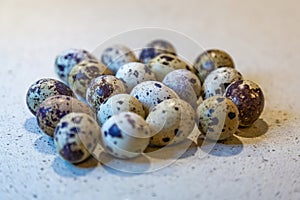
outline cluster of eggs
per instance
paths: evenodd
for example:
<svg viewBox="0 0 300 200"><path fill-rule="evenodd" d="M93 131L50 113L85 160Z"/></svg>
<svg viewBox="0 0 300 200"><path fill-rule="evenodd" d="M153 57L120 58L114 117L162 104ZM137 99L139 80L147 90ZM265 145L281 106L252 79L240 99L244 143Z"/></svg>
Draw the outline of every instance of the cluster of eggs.
<svg viewBox="0 0 300 200"><path fill-rule="evenodd" d="M257 120L263 111L264 103L264 96L260 87L255 83L249 80L244 80L240 72L236 70L232 58L226 52L216 49L209 50L199 55L193 66L178 56L174 47L170 42L163 40L155 40L144 47L137 58L134 52L124 45L116 45L106 48L99 59L87 51L80 49L70 49L63 52L56 57L55 64L55 70L61 81L50 78L43 78L32 84L27 93L26 100L28 108L36 117L38 125L44 133L54 138L54 143L59 154L62 158L72 163L78 163L88 158L99 143L107 153L115 157L124 159L139 156L149 145L160 147L179 143L187 138L197 124L199 129L208 139L217 141L226 139L236 133L239 126L249 126Z"/></svg>

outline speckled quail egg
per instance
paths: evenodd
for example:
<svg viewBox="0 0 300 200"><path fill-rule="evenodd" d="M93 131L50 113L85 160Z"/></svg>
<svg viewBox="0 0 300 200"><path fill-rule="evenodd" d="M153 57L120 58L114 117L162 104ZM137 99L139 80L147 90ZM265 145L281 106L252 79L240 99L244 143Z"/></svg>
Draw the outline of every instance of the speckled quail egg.
<svg viewBox="0 0 300 200"><path fill-rule="evenodd" d="M114 76L110 75L102 75L92 80L89 86L88 87L86 94L86 99L88 103L93 109L95 111L97 111L101 104L110 97L117 94L126 93L126 88L123 82Z"/></svg>
<svg viewBox="0 0 300 200"><path fill-rule="evenodd" d="M49 97L57 95L61 95L72 96L74 95L71 89L66 85L60 81L50 78L44 78L37 81L31 85L27 92L26 97L26 102L27 106L31 112L32 114L36 115L36 113L40 105L43 101Z"/></svg>
<svg viewBox="0 0 300 200"><path fill-rule="evenodd" d="M222 67L224 68L220 68L216 69L209 74L206 78L203 84L204 98L206 99L212 96L223 96L227 87L233 82L240 80L243 78L240 72L239 73L236 69L227 67Z"/></svg>
<svg viewBox="0 0 300 200"><path fill-rule="evenodd" d="M143 105L145 110L146 116L148 115L149 111L150 110L156 105L167 99L175 98L179 98L177 94L171 89L163 84L163 83L156 81L146 81L139 84L133 88L130 94L131 95L138 99Z"/></svg>
<svg viewBox="0 0 300 200"><path fill-rule="evenodd" d="M38 125L43 132L48 135L52 137L57 124L58 124L62 117L72 112L79 113L85 113L91 115L89 116L94 116L94 114L90 107L82 102L75 98L63 95L57 95L48 98L40 104L40 106L36 114L37 120Z"/></svg>
<svg viewBox="0 0 300 200"><path fill-rule="evenodd" d="M169 42L165 40L159 39L155 39L157 40L154 40L148 44L147 43L146 47L142 49L141 54L140 52L139 60L144 63L147 63L152 59L160 54L165 53L176 55L176 51L173 45Z"/></svg>
<svg viewBox="0 0 300 200"><path fill-rule="evenodd" d="M224 51L223 50L215 49L211 49L204 52L197 57L195 61L194 66L198 72L198 75L202 83L203 83L208 74L212 71L218 68L225 67L229 67L233 68L235 67L234 62L230 55Z"/></svg>
<svg viewBox="0 0 300 200"><path fill-rule="evenodd" d="M108 67L99 61L95 60L84 60L78 64L73 67L69 75L69 77L68 81L71 88L79 98L85 99L86 95L86 91L92 79L93 79L102 75L112 75L112 73L108 68Z"/></svg>
<svg viewBox="0 0 300 200"><path fill-rule="evenodd" d="M113 45L113 46L106 48L103 52L101 56L101 59L104 64L107 65L110 70L115 74L121 66L127 63L132 62L136 62L137 60L133 52L127 47L123 45Z"/></svg>
<svg viewBox="0 0 300 200"><path fill-rule="evenodd" d="M253 124L260 116L262 113L264 108L265 100L263 92L260 86L256 83L252 81L248 80L239 80L235 82L234 82L230 85L228 87L224 95L226 97L232 100L233 102L238 108L240 115L240 121L241 119L240 125L243 126L249 126Z"/></svg>
<svg viewBox="0 0 300 200"><path fill-rule="evenodd" d="M155 81L156 79L155 74L150 70L148 66L142 63L135 62L131 62L124 65L117 71L116 76L118 78L123 81L126 87L127 87L127 91L129 94L133 87L134 87L138 84L145 81Z"/></svg>
<svg viewBox="0 0 300 200"><path fill-rule="evenodd" d="M205 100L201 103L197 109L196 113L197 113L198 126L200 130L208 139L216 141L219 140L223 140L228 138L234 134L238 130L239 124L239 113L238 109L234 103L230 99L220 96L214 96Z"/></svg>
<svg viewBox="0 0 300 200"><path fill-rule="evenodd" d="M63 52L56 56L55 63L55 70L60 79L66 83L67 84L68 84L68 80L69 74L73 67L77 64L84 60L89 59L97 59L92 54L85 50L81 49L70 49L63 51Z"/></svg>
<svg viewBox="0 0 300 200"><path fill-rule="evenodd" d="M149 126L144 119L140 116L134 113L130 112L122 112L122 113L115 115L110 118L103 124L102 129L102 140L103 146L106 152L118 158L126 159L127 158L132 158L138 156L145 150L149 143L150 134L150 130Z"/></svg>
<svg viewBox="0 0 300 200"><path fill-rule="evenodd" d="M99 143L101 135L101 130L97 122L90 116L84 113L70 113L62 118L56 127L54 134L54 143L57 151L62 158L67 161L73 163L78 163L83 161L87 159L91 154L94 150L97 144Z"/></svg>
<svg viewBox="0 0 300 200"><path fill-rule="evenodd" d="M197 99L199 98L201 90L201 83L197 76L193 73L192 72L185 69L178 69L180 70L175 70L171 72L166 75L162 82L167 86L172 89L177 93L180 98L186 101L191 104L192 107L196 109L197 105Z"/></svg>
<svg viewBox="0 0 300 200"><path fill-rule="evenodd" d="M170 144L175 144L180 142L187 138L194 128L195 124L195 112L193 108L186 101L179 99L168 99L157 105L151 110L146 120L149 125L151 132L150 145L159 146L164 146Z"/></svg>
<svg viewBox="0 0 300 200"><path fill-rule="evenodd" d="M187 63L176 56L171 54L160 54L148 62L148 65L150 69L154 72L158 81L162 81L167 74L172 71L178 69L186 69L193 72L194 73L196 72L194 68Z"/></svg>
<svg viewBox="0 0 300 200"><path fill-rule="evenodd" d="M116 94L105 101L101 104L98 110L97 115L98 121L100 124L104 124L104 122L114 115L118 114L122 112L127 112L125 111L133 112L139 115L144 118L145 118L145 112L142 103L140 102L134 97L128 94Z"/></svg>

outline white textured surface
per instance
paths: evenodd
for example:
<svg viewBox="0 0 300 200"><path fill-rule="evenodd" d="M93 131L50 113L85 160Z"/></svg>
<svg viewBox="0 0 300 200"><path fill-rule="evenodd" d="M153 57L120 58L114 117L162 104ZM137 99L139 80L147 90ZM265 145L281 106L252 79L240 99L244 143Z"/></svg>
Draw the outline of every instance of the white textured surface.
<svg viewBox="0 0 300 200"><path fill-rule="evenodd" d="M300 22L299 1L287 0L241 1L237 0L223 1L171 1L167 0L137 1L85 0L62 1L56 0L50 1L26 0L28 1L0 0L0 103L0 199L61 199L66 196L70 199L244 199L300 199L300 127L299 80ZM65 49L72 47L84 48L91 50L104 40L123 31L146 26L156 26L173 29L185 33L207 48L214 47L225 49L232 54L239 70L247 77L259 83L263 87L267 100L266 108L261 120L257 123L258 128L243 133L225 144L220 144L204 159L199 158L200 148L191 150L194 154L189 154L172 165L159 171L148 174L133 175L119 172L100 165L94 168L76 167L69 165L56 156L52 140L40 133L35 120L25 106L25 94L28 87L35 80L42 77L55 77L53 65L55 55Z"/></svg>

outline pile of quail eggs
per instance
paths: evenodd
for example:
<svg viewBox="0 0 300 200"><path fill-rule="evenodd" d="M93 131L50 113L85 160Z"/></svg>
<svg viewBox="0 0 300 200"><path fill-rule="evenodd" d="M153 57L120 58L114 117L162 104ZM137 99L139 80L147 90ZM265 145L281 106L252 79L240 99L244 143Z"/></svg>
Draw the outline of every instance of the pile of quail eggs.
<svg viewBox="0 0 300 200"><path fill-rule="evenodd" d="M149 145L161 148L167 145L175 145L186 139L197 125L200 131L207 139L215 141L225 140L237 132L239 127L251 126L260 116L264 107L264 95L259 85L249 80L244 80L242 75L235 67L233 60L229 54L224 51L216 49L207 50L198 56L193 65L178 56L174 47L171 43L165 40L158 39L149 43L142 49L137 59L134 51L123 45L118 44L106 48L99 57L81 49L69 49L56 56L55 63L55 70L60 80L49 78L40 79L31 85L27 93L26 99L27 105L32 114L36 116L37 123L42 132L53 138L58 154L64 159L72 163L78 163L87 159L99 143L106 153L117 158L127 159L139 156Z"/></svg>

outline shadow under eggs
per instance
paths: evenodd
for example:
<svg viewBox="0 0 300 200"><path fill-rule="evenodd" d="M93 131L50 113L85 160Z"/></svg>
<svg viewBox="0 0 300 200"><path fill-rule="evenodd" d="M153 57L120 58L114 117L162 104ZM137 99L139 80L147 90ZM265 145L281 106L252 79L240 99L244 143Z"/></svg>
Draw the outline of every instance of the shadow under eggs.
<svg viewBox="0 0 300 200"><path fill-rule="evenodd" d="M248 138L252 138L259 137L263 135L268 132L269 126L263 119L258 119L258 120L251 125L252 126L246 127L240 127L237 133L235 134L238 136Z"/></svg>
<svg viewBox="0 0 300 200"><path fill-rule="evenodd" d="M80 163L76 164L72 164L62 159L61 157L57 156L54 160L51 165L56 174L57 174L64 177L73 177L84 176L91 172L98 166L99 162L92 157L91 157L84 161Z"/></svg>
<svg viewBox="0 0 300 200"><path fill-rule="evenodd" d="M150 161L146 156L142 155L142 154L136 157L127 159L122 159L114 157L107 153L103 151L96 156L94 155L95 159L96 159L103 165L104 169L110 173L115 174L117 174L123 176L132 176L142 174L148 171L150 167Z"/></svg>
<svg viewBox="0 0 300 200"><path fill-rule="evenodd" d="M54 143L53 138L52 138L48 136L44 135L45 136L42 136L36 139L34 143L34 148L39 152L45 154L55 155L56 153L56 149Z"/></svg>
<svg viewBox="0 0 300 200"><path fill-rule="evenodd" d="M204 156L210 155L222 157L228 157L237 155L241 153L244 147L244 146L241 140L237 137L233 135L225 140L219 141L213 141L205 138L205 136L201 135L200 135L197 140L198 147L200 148L201 152L199 156L202 157L206 157Z"/></svg>
<svg viewBox="0 0 300 200"><path fill-rule="evenodd" d="M25 130L27 130L29 132L36 134L42 134L42 131L39 129L36 118L35 117L31 117L31 118L26 119L23 126L24 126Z"/></svg>
<svg viewBox="0 0 300 200"><path fill-rule="evenodd" d="M157 159L169 160L180 159L190 157L194 155L197 151L198 147L196 143L190 139L188 138L186 138L186 139L177 144L165 145L167 146L160 147L152 146L148 146L144 152L144 154L145 154L149 157Z"/></svg>
<svg viewBox="0 0 300 200"><path fill-rule="evenodd" d="M79 163L73 165L79 168L92 168L96 167L100 164L99 161L92 156L90 156L90 157L83 161Z"/></svg>

